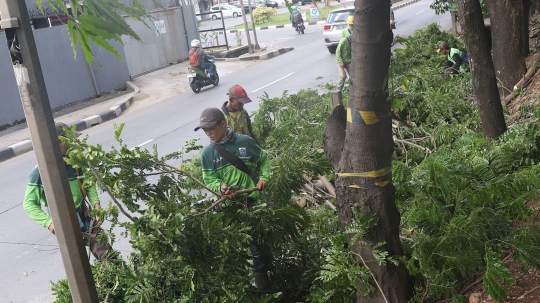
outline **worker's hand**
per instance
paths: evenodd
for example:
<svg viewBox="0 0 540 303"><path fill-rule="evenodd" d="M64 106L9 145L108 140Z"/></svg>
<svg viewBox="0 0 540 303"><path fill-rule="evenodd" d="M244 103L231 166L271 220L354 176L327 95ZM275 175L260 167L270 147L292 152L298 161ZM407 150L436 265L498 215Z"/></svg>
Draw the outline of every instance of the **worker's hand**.
<svg viewBox="0 0 540 303"><path fill-rule="evenodd" d="M101 225L103 222L101 221L99 216L96 216L94 219L94 227L101 226ZM100 203L96 203L94 206L94 209L99 210L101 209Z"/></svg>
<svg viewBox="0 0 540 303"><path fill-rule="evenodd" d="M340 67L344 67L345 66L344 62L340 62L339 65Z"/></svg>
<svg viewBox="0 0 540 303"><path fill-rule="evenodd" d="M48 228L51 233L55 234L54 223L53 225L52 221Z"/></svg>
<svg viewBox="0 0 540 303"><path fill-rule="evenodd" d="M259 191L263 191L266 187L266 182L268 181L264 180L259 180L256 186Z"/></svg>
<svg viewBox="0 0 540 303"><path fill-rule="evenodd" d="M229 187L230 186L223 185L221 188L222 195L228 199L229 200L234 200L237 196L236 192Z"/></svg>
<svg viewBox="0 0 540 303"><path fill-rule="evenodd" d="M446 71L445 74L448 75L452 74L452 72L448 71Z"/></svg>

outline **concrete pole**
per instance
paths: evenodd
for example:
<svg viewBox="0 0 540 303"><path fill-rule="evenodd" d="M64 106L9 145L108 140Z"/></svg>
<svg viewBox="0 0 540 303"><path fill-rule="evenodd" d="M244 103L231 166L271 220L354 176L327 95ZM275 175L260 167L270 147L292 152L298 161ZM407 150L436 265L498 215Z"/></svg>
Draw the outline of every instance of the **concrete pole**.
<svg viewBox="0 0 540 303"><path fill-rule="evenodd" d="M73 199L68 182L65 166L61 152L48 97L36 46L25 1L15 0L0 0L0 13L2 17L0 25L3 29L15 29L24 63L13 66L24 110L46 195L56 233L61 255L67 276L73 301L77 303L99 303L96 290L77 217Z"/></svg>
<svg viewBox="0 0 540 303"><path fill-rule="evenodd" d="M254 52L252 47L250 35L246 17L243 0L240 0L240 4L242 12L245 29L248 42L248 47L250 55L251 54ZM249 9L251 12L251 7Z"/></svg>
<svg viewBox="0 0 540 303"><path fill-rule="evenodd" d="M458 35L457 24L456 12L454 11L455 12L451 12L451 19L452 31L454 35Z"/></svg>
<svg viewBox="0 0 540 303"><path fill-rule="evenodd" d="M255 23L254 21L252 8L251 4L251 0L248 0L249 10L250 13L253 30L255 42L255 50L260 50L260 47L258 43L256 31L255 27Z"/></svg>

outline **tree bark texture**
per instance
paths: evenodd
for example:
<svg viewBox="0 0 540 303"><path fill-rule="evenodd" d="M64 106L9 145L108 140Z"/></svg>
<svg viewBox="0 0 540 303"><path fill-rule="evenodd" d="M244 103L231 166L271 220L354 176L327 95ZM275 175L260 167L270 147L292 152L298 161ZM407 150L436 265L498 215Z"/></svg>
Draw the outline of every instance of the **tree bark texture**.
<svg viewBox="0 0 540 303"><path fill-rule="evenodd" d="M458 11L462 11L462 24L464 31L464 40L467 48L472 76L472 86L477 102L481 119L483 132L486 137L492 138L496 138L506 131L506 127L503 110L497 85L497 81L492 60L490 55L489 40L487 33L483 30L484 26L480 4L478 0L457 0ZM493 40L494 48L497 42Z"/></svg>
<svg viewBox="0 0 540 303"><path fill-rule="evenodd" d="M501 91L503 96L510 94L513 90L514 86L526 72L525 57L523 53L522 27L523 19L523 0L490 0L486 1L490 15L493 50L493 58L496 75L499 80L502 87Z"/></svg>
<svg viewBox="0 0 540 303"><path fill-rule="evenodd" d="M530 52L529 45L529 24L531 7L532 3L531 0L523 0L523 9L522 30L522 34L523 54L526 58L528 56Z"/></svg>
<svg viewBox="0 0 540 303"><path fill-rule="evenodd" d="M405 303L413 296L413 285L405 265L396 266L389 263L381 266L375 259L373 253L373 245L385 242L378 250L387 251L391 257L405 254L399 238L400 215L395 203L395 189L392 183L391 164L393 145L391 118L391 103L388 99L388 75L391 52L392 32L389 27L390 0L355 0L355 17L352 38L351 86L349 92L349 101L345 116L343 108L336 108L328 121L338 129L332 131L329 124L325 129L325 150L338 176L335 182L340 185L336 188L337 197L336 206L342 227L348 227L357 219L366 220L374 216L377 220L376 224L369 229L363 239L350 244L353 251L359 254L374 276L377 283L375 292L369 295L358 293L356 302L383 303ZM329 145L342 146L340 157L336 156L336 151L328 149ZM340 140L341 129L343 125L347 126L345 134ZM346 124L342 124L336 121L340 117L347 120ZM338 137L330 140L331 133ZM354 235L348 235L350 243Z"/></svg>

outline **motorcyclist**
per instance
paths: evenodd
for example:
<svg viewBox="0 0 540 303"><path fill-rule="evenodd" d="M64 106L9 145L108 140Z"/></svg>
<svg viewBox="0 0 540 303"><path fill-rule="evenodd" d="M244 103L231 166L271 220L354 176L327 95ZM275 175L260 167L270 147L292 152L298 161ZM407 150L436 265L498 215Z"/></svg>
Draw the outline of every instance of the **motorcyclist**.
<svg viewBox="0 0 540 303"><path fill-rule="evenodd" d="M207 55L201 47L201 42L197 39L191 40L191 46L192 48L189 53L189 57L192 67L196 67L202 70L208 70L208 76L211 77L214 75L214 65L209 60L212 58L208 55ZM198 62L198 66L194 66L197 62Z"/></svg>
<svg viewBox="0 0 540 303"><path fill-rule="evenodd" d="M291 7L292 13L290 16L290 20L294 29L296 30L296 24L300 22L304 23L303 22L302 16L301 14L295 5Z"/></svg>

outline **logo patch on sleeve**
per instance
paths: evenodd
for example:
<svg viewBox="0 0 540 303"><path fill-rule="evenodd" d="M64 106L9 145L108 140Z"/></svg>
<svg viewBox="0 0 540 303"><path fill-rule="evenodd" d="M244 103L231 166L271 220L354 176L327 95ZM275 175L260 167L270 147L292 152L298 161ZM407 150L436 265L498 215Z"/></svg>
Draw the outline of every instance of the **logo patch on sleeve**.
<svg viewBox="0 0 540 303"><path fill-rule="evenodd" d="M246 148L244 147L239 147L239 154L241 157L245 157L247 154Z"/></svg>

